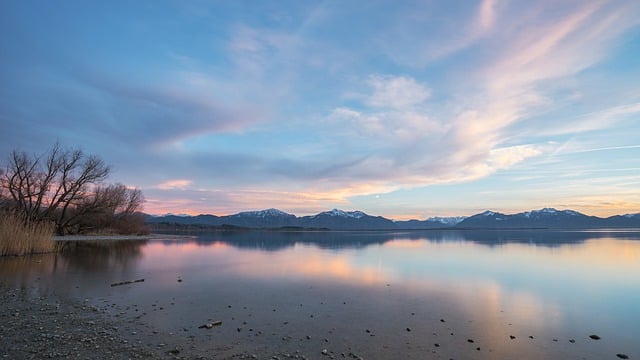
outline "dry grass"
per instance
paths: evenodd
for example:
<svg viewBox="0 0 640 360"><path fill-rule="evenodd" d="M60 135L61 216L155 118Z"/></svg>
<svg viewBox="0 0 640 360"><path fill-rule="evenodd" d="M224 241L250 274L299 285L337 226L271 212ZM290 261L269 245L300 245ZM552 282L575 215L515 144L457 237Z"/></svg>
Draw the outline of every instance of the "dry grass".
<svg viewBox="0 0 640 360"><path fill-rule="evenodd" d="M19 255L50 252L56 250L56 245L52 237L54 229L53 224L46 222L29 222L25 224L20 217L12 213L2 212L0 215L0 256Z"/></svg>

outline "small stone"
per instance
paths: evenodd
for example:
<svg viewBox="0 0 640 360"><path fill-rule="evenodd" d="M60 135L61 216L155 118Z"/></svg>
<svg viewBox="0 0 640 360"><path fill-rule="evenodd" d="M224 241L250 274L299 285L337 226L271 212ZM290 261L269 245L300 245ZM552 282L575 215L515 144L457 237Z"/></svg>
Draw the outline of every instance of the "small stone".
<svg viewBox="0 0 640 360"><path fill-rule="evenodd" d="M596 335L591 335L588 337L594 340L599 340L601 339L600 336Z"/></svg>
<svg viewBox="0 0 640 360"><path fill-rule="evenodd" d="M446 321L444 319L440 319L440 322L444 323Z"/></svg>
<svg viewBox="0 0 640 360"><path fill-rule="evenodd" d="M474 343L474 340L472 339L467 339L467 342L472 343Z"/></svg>
<svg viewBox="0 0 640 360"><path fill-rule="evenodd" d="M516 337L512 335L509 336L511 340L515 339Z"/></svg>
<svg viewBox="0 0 640 360"><path fill-rule="evenodd" d="M411 332L411 328L407 327L406 330L407 332Z"/></svg>
<svg viewBox="0 0 640 360"><path fill-rule="evenodd" d="M440 344L439 343L435 343L434 346L436 347L440 347Z"/></svg>
<svg viewBox="0 0 640 360"><path fill-rule="evenodd" d="M476 350L479 351L482 349L479 347L477 347Z"/></svg>
<svg viewBox="0 0 640 360"><path fill-rule="evenodd" d="M323 349L321 353L323 354L321 355L327 355L328 354L328 350L327 349Z"/></svg>
<svg viewBox="0 0 640 360"><path fill-rule="evenodd" d="M629 356L625 354L620 353L615 355L617 356L617 357L621 359L629 359Z"/></svg>
<svg viewBox="0 0 640 360"><path fill-rule="evenodd" d="M307 335L306 338L308 340L312 339L311 338L311 336Z"/></svg>
<svg viewBox="0 0 640 360"><path fill-rule="evenodd" d="M575 339L570 339L569 342L571 343L575 343Z"/></svg>

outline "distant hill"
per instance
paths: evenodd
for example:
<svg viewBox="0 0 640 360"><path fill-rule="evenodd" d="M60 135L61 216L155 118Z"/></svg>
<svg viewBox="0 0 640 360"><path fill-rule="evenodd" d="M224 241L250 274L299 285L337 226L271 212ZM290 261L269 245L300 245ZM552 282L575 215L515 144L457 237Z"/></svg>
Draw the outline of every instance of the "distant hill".
<svg viewBox="0 0 640 360"><path fill-rule="evenodd" d="M336 209L333 210L319 213L320 214L298 218L299 224L298 226L316 228L326 228L340 230L345 230L394 229L395 225L393 221L380 216L372 216L360 211L356 211L348 212Z"/></svg>
<svg viewBox="0 0 640 360"><path fill-rule="evenodd" d="M571 210L557 210L552 207L514 214L506 214L488 211L468 217L436 217L422 220L395 221L379 216L372 216L360 211L346 211L335 209L312 215L299 217L276 209L243 212L225 216L208 215L186 216L169 215L159 216L148 216L146 221L150 224L209 227L265 229L287 228L294 229L366 230L390 230L445 229L449 228L464 229L517 229L522 228L561 229L624 228L640 228L640 214L617 215L606 218L590 216Z"/></svg>
<svg viewBox="0 0 640 360"><path fill-rule="evenodd" d="M525 212L509 215L503 214L498 212L488 211L469 217L458 224L458 227L465 228L555 228L580 228L599 227L604 223L602 218L592 216L588 216L572 210L564 210L560 211L552 208L544 208L544 209Z"/></svg>

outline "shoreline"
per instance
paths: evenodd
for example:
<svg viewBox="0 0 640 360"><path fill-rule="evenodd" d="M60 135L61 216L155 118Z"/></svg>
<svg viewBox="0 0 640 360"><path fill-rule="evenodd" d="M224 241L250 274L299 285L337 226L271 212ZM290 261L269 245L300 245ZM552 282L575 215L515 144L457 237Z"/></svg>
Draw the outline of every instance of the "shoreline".
<svg viewBox="0 0 640 360"><path fill-rule="evenodd" d="M186 235L164 234L155 234L143 235L75 235L57 236L53 236L52 240L57 242L70 241L121 241L125 240L129 241L144 240L179 240L196 238L194 236Z"/></svg>

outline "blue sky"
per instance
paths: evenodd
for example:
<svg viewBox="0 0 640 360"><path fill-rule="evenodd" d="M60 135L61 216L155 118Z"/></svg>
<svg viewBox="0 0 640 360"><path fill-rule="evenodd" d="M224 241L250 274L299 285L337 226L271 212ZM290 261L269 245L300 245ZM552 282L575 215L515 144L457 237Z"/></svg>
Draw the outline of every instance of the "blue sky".
<svg viewBox="0 0 640 360"><path fill-rule="evenodd" d="M114 167L110 180L142 189L147 199L145 210L152 213L211 213L220 215L273 207L302 216L337 207L400 219L472 214L488 209L510 213L544 207L569 208L599 216L640 212L640 2L634 1L481 1L210 1L4 1L0 13L0 153L7 154L13 149L44 153L55 141L96 154Z"/></svg>

